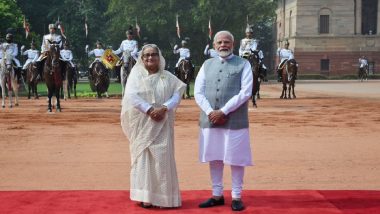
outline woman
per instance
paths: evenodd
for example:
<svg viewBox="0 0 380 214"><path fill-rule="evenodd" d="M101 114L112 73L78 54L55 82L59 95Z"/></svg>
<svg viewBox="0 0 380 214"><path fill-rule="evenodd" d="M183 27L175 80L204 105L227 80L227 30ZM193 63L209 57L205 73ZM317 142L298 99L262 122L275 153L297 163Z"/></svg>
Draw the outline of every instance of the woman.
<svg viewBox="0 0 380 214"><path fill-rule="evenodd" d="M122 129L128 138L130 143L131 160L130 189L130 196L131 200L138 201L143 208L150 208L154 206L165 207L181 207L181 200L174 156L174 126L175 110L180 101L186 85L169 72L164 70L165 62L158 47L153 44L148 44L142 47L142 53L139 57L128 78L122 103L121 120Z"/></svg>

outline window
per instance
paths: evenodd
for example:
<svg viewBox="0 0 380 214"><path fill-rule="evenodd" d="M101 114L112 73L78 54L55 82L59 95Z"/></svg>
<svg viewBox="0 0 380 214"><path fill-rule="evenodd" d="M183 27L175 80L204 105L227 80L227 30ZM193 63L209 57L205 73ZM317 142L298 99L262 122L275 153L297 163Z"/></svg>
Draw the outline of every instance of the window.
<svg viewBox="0 0 380 214"><path fill-rule="evenodd" d="M377 18L378 10L378 0L362 0L362 34L367 35L377 34L377 22L378 16Z"/></svg>
<svg viewBox="0 0 380 214"><path fill-rule="evenodd" d="M328 15L320 15L320 20L319 33L322 34L328 34L329 32L329 20L330 16Z"/></svg>
<svg viewBox="0 0 380 214"><path fill-rule="evenodd" d="M329 71L329 66L330 62L329 64L329 59L321 59L320 63L321 67L321 71Z"/></svg>

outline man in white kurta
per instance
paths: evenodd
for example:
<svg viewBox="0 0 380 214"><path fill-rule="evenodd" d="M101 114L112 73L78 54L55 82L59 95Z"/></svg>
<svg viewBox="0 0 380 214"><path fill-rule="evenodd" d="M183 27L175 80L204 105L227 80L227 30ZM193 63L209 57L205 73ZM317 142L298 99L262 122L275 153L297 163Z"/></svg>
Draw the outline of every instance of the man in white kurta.
<svg viewBox="0 0 380 214"><path fill-rule="evenodd" d="M244 167L252 165L249 131L248 126L248 101L251 96L253 80L250 63L248 61L232 54L234 38L228 31L221 31L216 34L214 38L214 46L219 55L217 58L208 59L202 66L195 81L194 92L196 102L202 110L200 122L201 127L199 137L199 160L202 162L209 162L212 184L212 198L199 205L200 209L224 204L223 189L223 172L224 164L230 165L232 173L232 203L231 208L235 211L240 211L244 209L241 199L241 195L244 172ZM236 117L236 113L240 114L238 121L244 121L236 126L232 123ZM225 94L231 93L231 88L235 88L236 94L230 94L227 100ZM202 121L202 114L204 114L203 119L208 117L209 121ZM228 117L227 122L223 122L224 118Z"/></svg>
<svg viewBox="0 0 380 214"><path fill-rule="evenodd" d="M122 104L121 119L121 124L124 132L129 139L131 156L130 195L131 200L147 203L151 205L163 207L177 207L181 206L181 200L174 155L174 125L175 109L179 104L186 85L168 71L164 70L165 61L156 45L148 44L142 48L142 54L133 68L127 82ZM160 67L158 73L150 74L144 66L142 59L144 56L144 47L153 47L157 49L160 59ZM166 113L162 120L156 121L152 119L154 110L166 108Z"/></svg>

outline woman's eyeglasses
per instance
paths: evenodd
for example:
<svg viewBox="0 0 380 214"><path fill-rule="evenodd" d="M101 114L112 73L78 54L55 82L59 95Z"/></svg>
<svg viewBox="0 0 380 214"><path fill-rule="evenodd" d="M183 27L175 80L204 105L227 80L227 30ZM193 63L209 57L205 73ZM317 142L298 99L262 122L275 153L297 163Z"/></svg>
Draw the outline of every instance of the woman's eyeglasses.
<svg viewBox="0 0 380 214"><path fill-rule="evenodd" d="M147 53L142 55L144 56L142 57L147 58L152 57L156 57L160 54L156 53Z"/></svg>

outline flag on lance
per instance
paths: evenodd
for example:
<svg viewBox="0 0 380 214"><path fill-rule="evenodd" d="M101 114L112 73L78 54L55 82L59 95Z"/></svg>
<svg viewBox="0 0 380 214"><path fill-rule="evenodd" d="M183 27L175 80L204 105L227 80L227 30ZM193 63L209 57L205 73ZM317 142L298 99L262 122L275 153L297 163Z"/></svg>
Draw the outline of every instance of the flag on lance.
<svg viewBox="0 0 380 214"><path fill-rule="evenodd" d="M24 15L23 23L23 27L25 30L26 39L28 36L30 31L30 27L29 23L26 22L26 19Z"/></svg>
<svg viewBox="0 0 380 214"><path fill-rule="evenodd" d="M176 16L176 25L177 35L179 39L181 38L180 35L180 28L178 18L178 13Z"/></svg>
<svg viewBox="0 0 380 214"><path fill-rule="evenodd" d="M213 32L212 30L211 23L211 19L210 17L208 26L209 32L209 38L211 41Z"/></svg>
<svg viewBox="0 0 380 214"><path fill-rule="evenodd" d="M135 20L136 20L136 22L135 26L137 35L140 39L140 25L139 27L137 20L137 16Z"/></svg>

